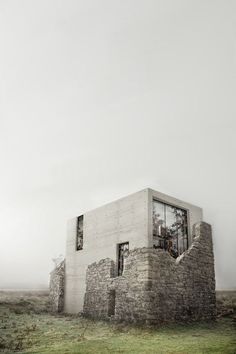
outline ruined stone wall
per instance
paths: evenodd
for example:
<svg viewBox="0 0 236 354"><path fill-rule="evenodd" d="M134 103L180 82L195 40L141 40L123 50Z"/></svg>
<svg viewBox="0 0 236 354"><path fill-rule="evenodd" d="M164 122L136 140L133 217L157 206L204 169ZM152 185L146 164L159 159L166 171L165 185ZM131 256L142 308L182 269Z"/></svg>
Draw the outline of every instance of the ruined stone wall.
<svg viewBox="0 0 236 354"><path fill-rule="evenodd" d="M108 314L109 290L110 280L114 275L115 264L111 259L107 258L97 263L96 262L88 266L87 275L87 285L84 302L84 312L90 317L103 318L107 318Z"/></svg>
<svg viewBox="0 0 236 354"><path fill-rule="evenodd" d="M130 251L129 255L126 259L123 275L114 278L115 270L114 262L108 259L90 265L87 270L87 285L84 304L84 315L96 318L113 318L120 321L154 324L173 322L208 320L215 318L215 285L214 262L211 231L211 226L205 223L197 223L194 228L194 241L190 248L181 256L175 259L166 251L147 248L141 248Z"/></svg>
<svg viewBox="0 0 236 354"><path fill-rule="evenodd" d="M63 260L60 264L56 266L56 267L50 274L50 275L49 298L51 310L54 312L62 312L64 308L64 291L65 271L65 261Z"/></svg>
<svg viewBox="0 0 236 354"><path fill-rule="evenodd" d="M184 255L179 258L177 262L177 267L179 270L179 278L183 285L181 289L181 300L183 303L184 310L181 314L179 310L176 315L184 319L190 317L196 320L206 320L215 318L216 312L215 276L214 265L214 260L211 227L209 224L203 223L195 224L194 233L194 242Z"/></svg>

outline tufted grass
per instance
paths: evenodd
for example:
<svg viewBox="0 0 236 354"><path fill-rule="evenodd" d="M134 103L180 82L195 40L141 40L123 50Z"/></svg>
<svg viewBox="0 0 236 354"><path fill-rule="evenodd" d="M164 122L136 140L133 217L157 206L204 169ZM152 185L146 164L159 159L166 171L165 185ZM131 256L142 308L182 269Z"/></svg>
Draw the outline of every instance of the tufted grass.
<svg viewBox="0 0 236 354"><path fill-rule="evenodd" d="M94 354L121 353L146 354L144 353L171 354L236 354L236 329L234 315L229 317L221 317L214 323L202 323L187 325L175 325L158 328L141 328L119 324L113 324L100 321L87 320L80 317L70 316L55 316L48 313L47 293L7 293L0 292L0 351L7 353L17 352L22 354L33 353L44 354L55 353L59 354L70 353ZM227 294L223 294L227 304L233 302L227 298Z"/></svg>

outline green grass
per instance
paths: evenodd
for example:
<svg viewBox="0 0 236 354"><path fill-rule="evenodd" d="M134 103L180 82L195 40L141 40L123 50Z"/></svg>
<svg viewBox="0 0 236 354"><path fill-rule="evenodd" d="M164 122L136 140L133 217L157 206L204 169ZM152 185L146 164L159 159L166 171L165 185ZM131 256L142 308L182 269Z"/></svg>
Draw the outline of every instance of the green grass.
<svg viewBox="0 0 236 354"><path fill-rule="evenodd" d="M159 328L140 328L132 326L87 320L80 317L51 315L48 311L46 293L23 294L5 293L0 293L0 352L11 353L17 351L22 354L31 353L45 354L52 353L62 354L67 353L99 354L114 353L125 353L142 354L147 353L180 354L236 354L236 329L233 317L219 318L216 323L204 323L188 325L178 325Z"/></svg>

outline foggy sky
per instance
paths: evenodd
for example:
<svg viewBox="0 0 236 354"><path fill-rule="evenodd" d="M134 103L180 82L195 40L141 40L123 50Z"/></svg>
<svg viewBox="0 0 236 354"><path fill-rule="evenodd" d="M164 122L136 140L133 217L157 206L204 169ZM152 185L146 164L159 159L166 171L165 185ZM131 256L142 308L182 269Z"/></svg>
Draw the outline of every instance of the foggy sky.
<svg viewBox="0 0 236 354"><path fill-rule="evenodd" d="M236 202L235 131L235 25L236 3L232 0L142 0L61 1L57 0L0 1L0 162L0 287L38 287L47 285L49 271L53 268L52 258L65 253L67 219L126 195L147 187L152 188L203 208L204 220L212 224L213 230L217 284L217 288L236 288L236 248L235 218Z"/></svg>

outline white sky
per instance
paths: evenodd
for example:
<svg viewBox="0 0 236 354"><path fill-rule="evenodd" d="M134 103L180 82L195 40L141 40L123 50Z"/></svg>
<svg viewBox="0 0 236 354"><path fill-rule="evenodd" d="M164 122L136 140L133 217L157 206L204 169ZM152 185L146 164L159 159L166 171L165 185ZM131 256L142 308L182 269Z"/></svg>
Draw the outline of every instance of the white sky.
<svg viewBox="0 0 236 354"><path fill-rule="evenodd" d="M217 283L218 288L236 287L236 235L235 228L236 184L235 59L235 26L236 2L228 0L112 0L74 1L46 0L10 1L0 0L0 167L0 287L47 285L49 272L53 266L51 259L65 252L66 220L83 212L146 187L150 187L204 208L204 220L213 225Z"/></svg>

